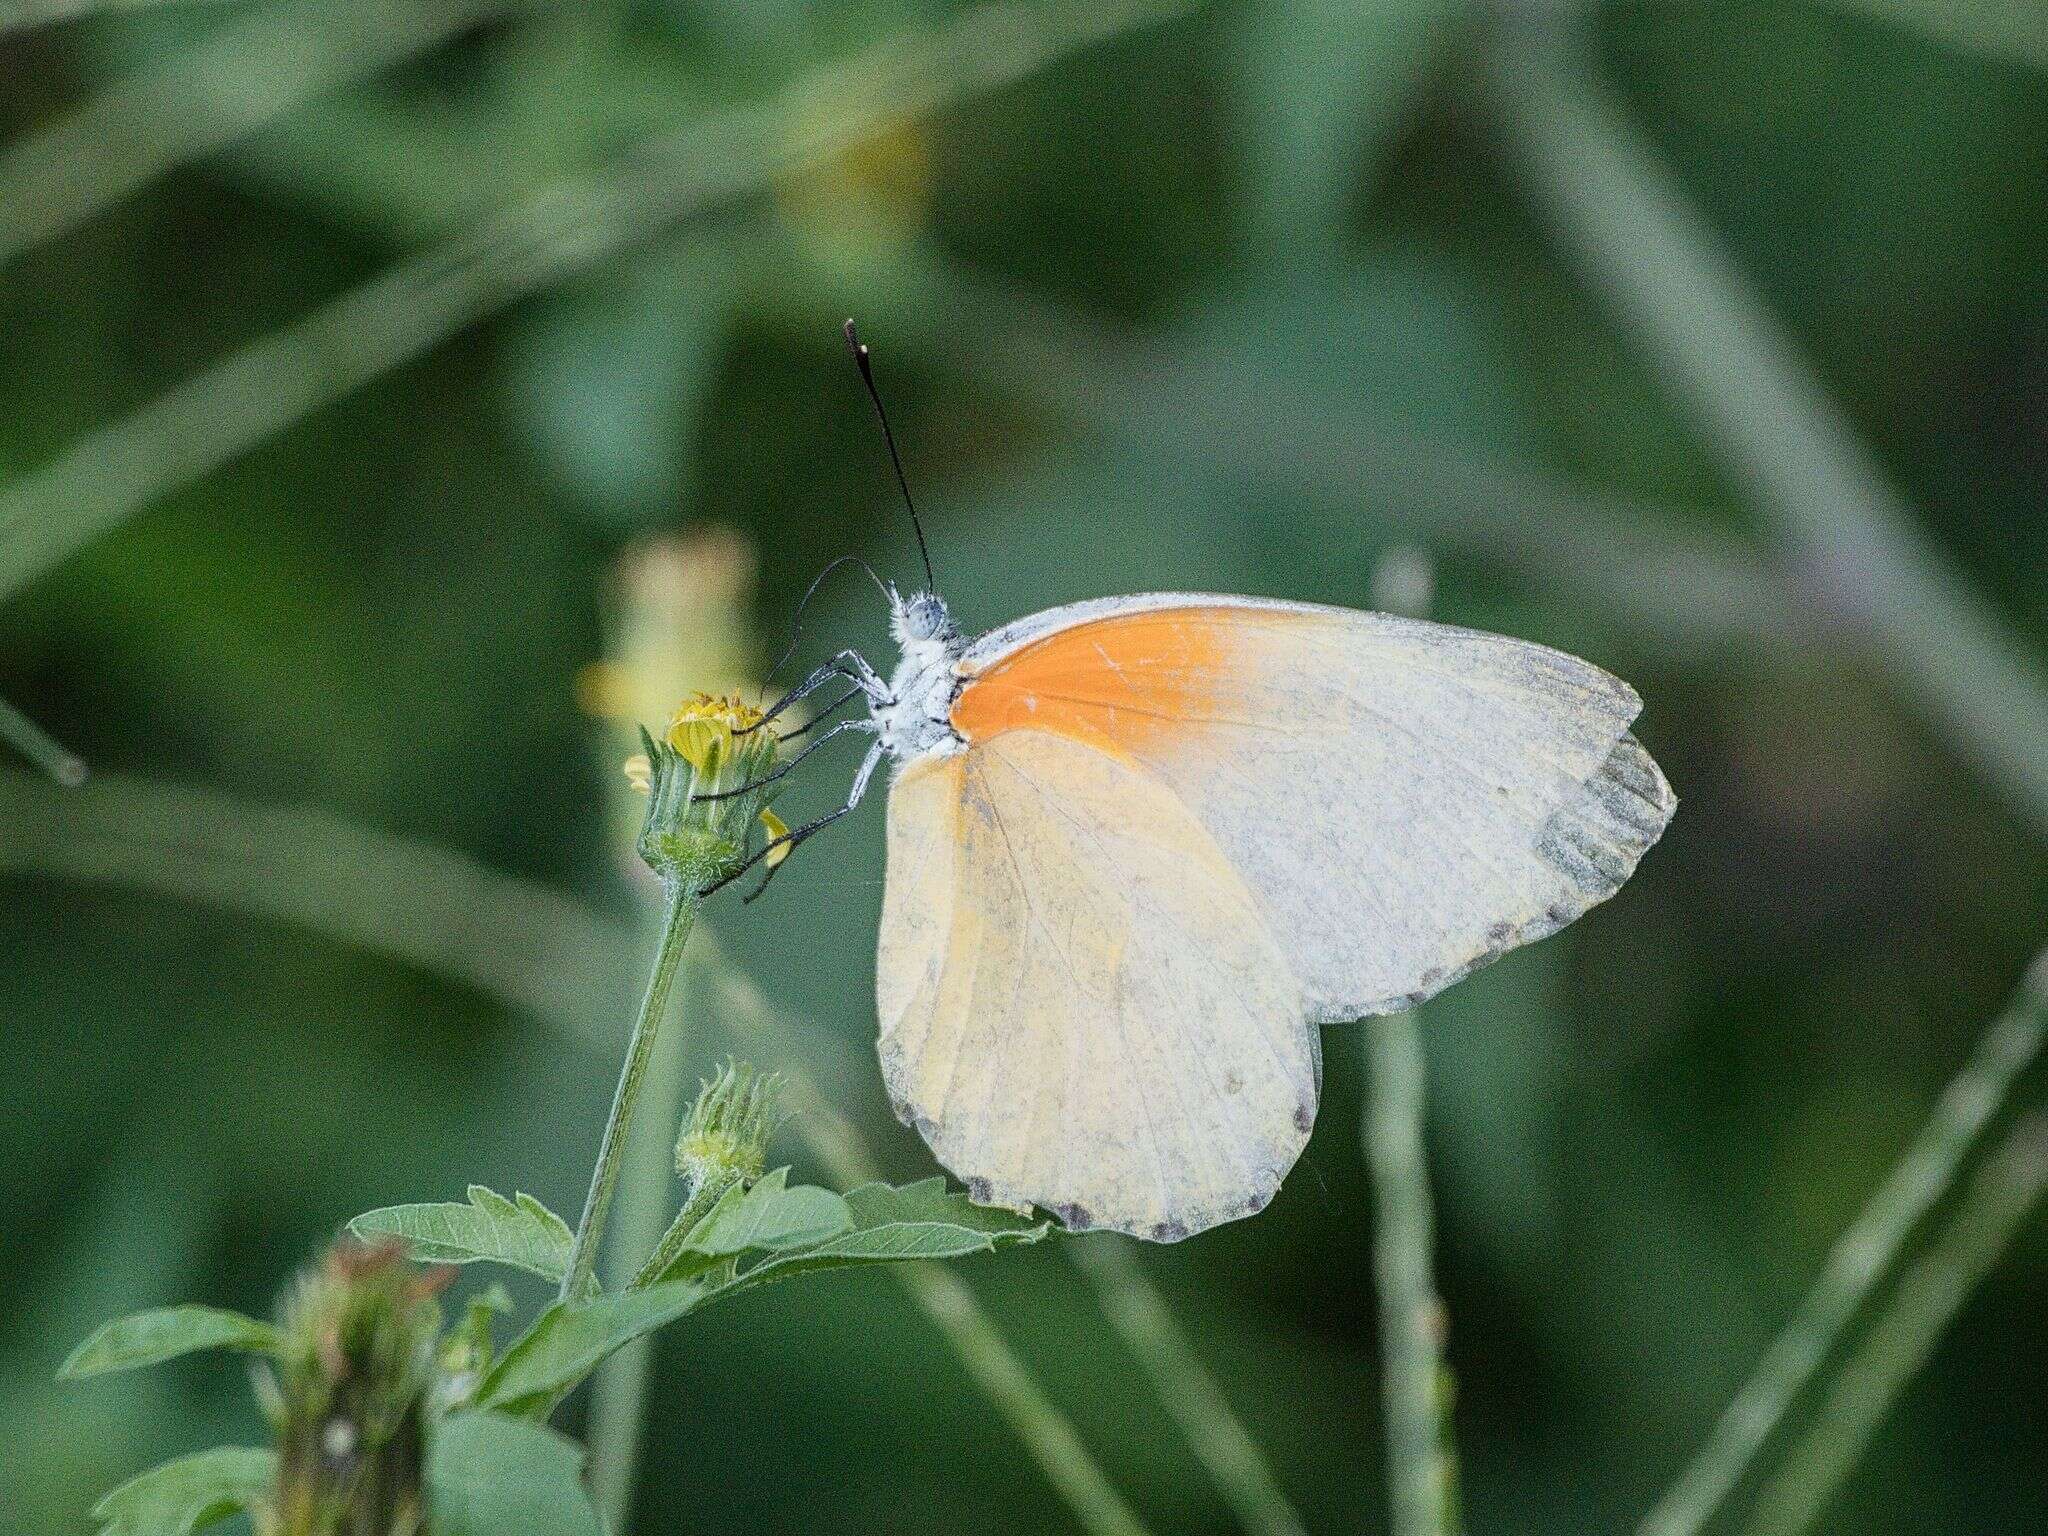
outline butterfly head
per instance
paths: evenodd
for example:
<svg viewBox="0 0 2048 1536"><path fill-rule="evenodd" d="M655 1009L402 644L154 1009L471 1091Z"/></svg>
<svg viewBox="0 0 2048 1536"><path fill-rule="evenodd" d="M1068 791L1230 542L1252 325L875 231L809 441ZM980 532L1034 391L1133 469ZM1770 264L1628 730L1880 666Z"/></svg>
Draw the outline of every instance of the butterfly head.
<svg viewBox="0 0 2048 1536"><path fill-rule="evenodd" d="M951 640L957 632L945 603L934 592L917 591L906 598L891 590L891 629L899 647L906 649L920 642Z"/></svg>

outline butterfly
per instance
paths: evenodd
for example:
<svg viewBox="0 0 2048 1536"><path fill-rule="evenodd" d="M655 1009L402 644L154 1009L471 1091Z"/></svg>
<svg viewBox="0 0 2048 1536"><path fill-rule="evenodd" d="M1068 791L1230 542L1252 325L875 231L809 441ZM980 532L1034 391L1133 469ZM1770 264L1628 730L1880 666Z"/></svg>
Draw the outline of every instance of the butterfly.
<svg viewBox="0 0 2048 1536"><path fill-rule="evenodd" d="M876 965L880 1066L895 1109L980 1204L1048 1210L1070 1229L1100 1227L1169 1242L1263 1209L1308 1142L1320 1097L1322 1025L1413 1007L1505 952L1553 933L1620 889L1672 817L1677 799L1630 727L1642 704L1631 687L1589 662L1522 640L1397 616L1244 596L1159 593L1081 601L969 638L930 586L905 597L884 583L900 660L886 680L856 652L841 653L790 696L845 677L869 713L834 727L873 735L847 804L790 836L791 842L854 808L882 761L891 761L885 890ZM848 324L847 335L873 394L867 357Z"/></svg>

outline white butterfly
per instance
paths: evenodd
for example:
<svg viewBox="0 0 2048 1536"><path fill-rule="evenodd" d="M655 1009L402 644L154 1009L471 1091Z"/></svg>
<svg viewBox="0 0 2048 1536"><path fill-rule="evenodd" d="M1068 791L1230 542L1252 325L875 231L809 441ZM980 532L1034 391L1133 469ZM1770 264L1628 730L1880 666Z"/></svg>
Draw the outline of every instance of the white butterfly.
<svg viewBox="0 0 2048 1536"><path fill-rule="evenodd" d="M902 598L888 588L901 661L887 681L850 651L818 671L792 698L841 675L866 696L869 717L836 726L875 734L842 815L859 801L880 761L892 758L886 891L877 958L880 1063L896 1109L980 1203L1048 1209L1070 1228L1106 1227L1166 1242L1263 1208L1308 1141L1320 1090L1320 1026L1413 1006L1510 949L1551 934L1620 888L1673 815L1676 796L1628 727L1641 707L1635 691L1592 664L1536 644L1417 620L1239 596L1154 593L1052 609L970 641L930 590Z"/></svg>

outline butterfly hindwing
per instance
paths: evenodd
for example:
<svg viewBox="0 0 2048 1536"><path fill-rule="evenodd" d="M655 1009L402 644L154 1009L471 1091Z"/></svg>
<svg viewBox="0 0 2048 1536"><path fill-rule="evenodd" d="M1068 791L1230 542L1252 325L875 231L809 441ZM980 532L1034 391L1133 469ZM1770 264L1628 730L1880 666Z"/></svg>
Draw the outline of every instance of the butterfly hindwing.
<svg viewBox="0 0 2048 1536"><path fill-rule="evenodd" d="M1318 1038L1305 1019L1297 983L1256 899L1209 835L1162 784L1118 758L1059 734L1017 729L967 751L914 764L891 791L889 874L878 966L882 1068L898 1110L983 1203L1042 1206L1072 1226L1105 1226L1158 1239L1174 1239L1261 1207L1297 1157L1312 1124L1319 1076Z"/></svg>

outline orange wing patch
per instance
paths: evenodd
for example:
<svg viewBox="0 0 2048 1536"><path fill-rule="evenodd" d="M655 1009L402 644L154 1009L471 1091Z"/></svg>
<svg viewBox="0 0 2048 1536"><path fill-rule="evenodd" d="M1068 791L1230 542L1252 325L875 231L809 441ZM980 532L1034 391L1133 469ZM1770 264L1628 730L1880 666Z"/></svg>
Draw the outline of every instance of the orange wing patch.
<svg viewBox="0 0 2048 1536"><path fill-rule="evenodd" d="M1066 736L1118 756L1138 755L1185 724L1213 721L1230 712L1230 678L1248 631L1292 616L1221 606L1145 610L1093 620L1048 634L993 662L969 679L950 711L953 727L972 745L1009 730L1028 729Z"/></svg>

